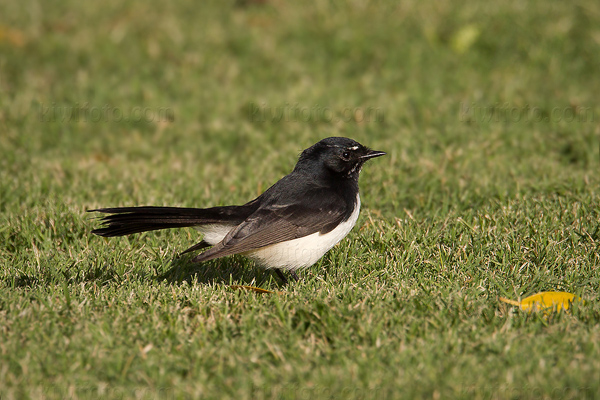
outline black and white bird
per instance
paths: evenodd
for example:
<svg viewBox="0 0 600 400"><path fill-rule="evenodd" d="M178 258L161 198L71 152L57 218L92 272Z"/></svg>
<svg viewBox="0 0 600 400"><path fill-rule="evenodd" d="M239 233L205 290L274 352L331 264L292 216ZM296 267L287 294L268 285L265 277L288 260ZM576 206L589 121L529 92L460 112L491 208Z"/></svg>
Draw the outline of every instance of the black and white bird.
<svg viewBox="0 0 600 400"><path fill-rule="evenodd" d="M297 281L296 270L311 266L350 232L357 220L360 209L360 201L358 181L362 166L369 159L385 155L385 152L372 150L351 139L342 137L331 137L322 140L302 152L293 171L281 179L255 199L243 205L204 208L156 207L148 206L134 207L102 208L88 211L112 214L102 218L104 226L91 232L97 235L107 237L122 236L141 232L171 228L194 227L203 234L203 240L181 254L213 246L193 258L192 262L200 262L240 253L256 261L266 268L274 268L283 281L287 282L283 270L289 271L290 275Z"/></svg>

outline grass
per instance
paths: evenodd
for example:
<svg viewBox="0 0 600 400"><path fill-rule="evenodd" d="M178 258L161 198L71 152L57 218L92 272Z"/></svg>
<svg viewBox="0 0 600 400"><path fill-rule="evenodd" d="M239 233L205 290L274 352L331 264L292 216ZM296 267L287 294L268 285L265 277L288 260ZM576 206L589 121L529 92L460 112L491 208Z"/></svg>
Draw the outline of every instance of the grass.
<svg viewBox="0 0 600 400"><path fill-rule="evenodd" d="M110 1L96 4L71 1L0 5L0 370L0 398L434 398L496 399L600 397L600 256L599 126L600 10L593 0L442 4L430 1L333 3L319 0L308 5L280 2L165 2ZM253 198L293 168L298 152L326 136L348 136L389 155L368 163L361 175L363 209L355 230L317 264L301 273L302 280L281 289L275 276L238 256L210 262L196 270L175 255L199 239L193 230L166 231L107 240L89 235L98 222L84 211L101 206L151 205L202 206L242 203ZM565 290L586 299L569 313L528 315L498 301L498 296L515 299L548 290ZM228 289L229 284L253 285L279 292L271 295ZM183 279L160 279L173 266Z"/></svg>

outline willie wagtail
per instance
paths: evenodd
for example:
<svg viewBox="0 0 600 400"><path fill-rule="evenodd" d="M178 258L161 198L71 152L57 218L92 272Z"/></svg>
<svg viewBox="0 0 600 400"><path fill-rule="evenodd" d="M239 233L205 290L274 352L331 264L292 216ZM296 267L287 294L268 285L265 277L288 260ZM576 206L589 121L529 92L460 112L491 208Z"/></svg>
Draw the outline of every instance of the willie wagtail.
<svg viewBox="0 0 600 400"><path fill-rule="evenodd" d="M194 227L203 234L203 240L181 254L212 246L191 261L200 262L235 254L241 254L257 261L266 268L274 268L283 281L288 282L281 270L287 270L294 279L298 279L295 271L312 265L350 232L357 220L360 208L358 180L362 166L369 159L385 155L385 152L372 150L349 138L331 137L322 140L302 152L293 171L273 185L257 198L243 205L204 208L156 207L148 206L134 207L102 208L88 211L112 214L102 218L104 226L91 232L97 235L107 237L122 236L141 232L171 228Z"/></svg>

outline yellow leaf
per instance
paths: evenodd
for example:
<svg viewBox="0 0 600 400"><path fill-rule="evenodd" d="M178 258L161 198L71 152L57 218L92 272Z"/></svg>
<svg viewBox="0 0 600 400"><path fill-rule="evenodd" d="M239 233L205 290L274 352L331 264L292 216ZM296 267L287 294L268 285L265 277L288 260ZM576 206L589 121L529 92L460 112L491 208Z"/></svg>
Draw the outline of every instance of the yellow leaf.
<svg viewBox="0 0 600 400"><path fill-rule="evenodd" d="M499 297L499 300L512 305L519 306L521 310L530 312L535 311L548 311L551 309L557 309L555 311L568 310L571 304L571 303L581 301L581 299L573 294L566 292L541 292L528 297L519 301L510 300L503 297Z"/></svg>
<svg viewBox="0 0 600 400"><path fill-rule="evenodd" d="M251 286L243 285L229 285L229 287L236 289L253 291L259 293L267 293L271 294L276 292L269 290Z"/></svg>
<svg viewBox="0 0 600 400"><path fill-rule="evenodd" d="M452 49L459 54L465 53L477 40L480 34L480 31L477 25L471 24L463 27L454 34L451 38L450 44Z"/></svg>

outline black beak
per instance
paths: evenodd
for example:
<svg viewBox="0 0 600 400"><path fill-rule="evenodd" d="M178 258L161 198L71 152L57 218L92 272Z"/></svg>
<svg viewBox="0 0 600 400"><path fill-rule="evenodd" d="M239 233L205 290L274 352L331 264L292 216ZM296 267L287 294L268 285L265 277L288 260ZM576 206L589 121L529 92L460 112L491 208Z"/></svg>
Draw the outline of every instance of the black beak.
<svg viewBox="0 0 600 400"><path fill-rule="evenodd" d="M369 150L368 153L360 157L362 159L368 159L378 157L385 155L387 154L383 151Z"/></svg>

